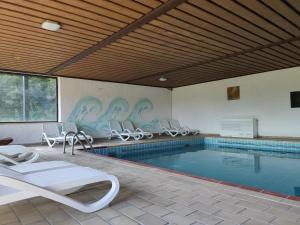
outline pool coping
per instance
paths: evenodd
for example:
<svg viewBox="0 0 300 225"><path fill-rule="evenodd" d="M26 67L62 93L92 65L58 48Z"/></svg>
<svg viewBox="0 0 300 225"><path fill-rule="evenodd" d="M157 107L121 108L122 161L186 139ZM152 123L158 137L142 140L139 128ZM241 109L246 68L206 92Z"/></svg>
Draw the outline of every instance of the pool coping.
<svg viewBox="0 0 300 225"><path fill-rule="evenodd" d="M166 172L178 175L180 175L206 181L227 186L233 187L255 192L269 195L295 201L300 203L300 197L288 195L267 190L259 188L252 187L235 183L224 181L219 180L203 176L194 175L187 173L165 168L160 167L151 165L145 163L141 163L128 160L124 159L117 158L105 155L96 154L91 152L87 152L88 154L92 154L98 156L96 157L101 157L108 158L114 160L136 165L145 167L150 168L158 169L163 171ZM258 197L260 196L255 196Z"/></svg>

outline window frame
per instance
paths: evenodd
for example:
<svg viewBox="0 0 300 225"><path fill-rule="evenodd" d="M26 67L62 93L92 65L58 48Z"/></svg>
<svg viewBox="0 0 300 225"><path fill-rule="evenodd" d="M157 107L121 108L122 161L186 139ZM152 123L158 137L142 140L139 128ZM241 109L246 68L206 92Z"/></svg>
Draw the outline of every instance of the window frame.
<svg viewBox="0 0 300 225"><path fill-rule="evenodd" d="M20 124L33 123L31 124L38 123L54 122L58 122L59 120L59 104L58 99L59 101L58 92L58 77L42 75L36 75L24 73L14 73L10 72L0 71L0 76L1 74L14 75L18 75L24 77L37 77L50 78L55 79L56 89L56 120L50 120L32 121L0 121L0 125L3 124Z"/></svg>

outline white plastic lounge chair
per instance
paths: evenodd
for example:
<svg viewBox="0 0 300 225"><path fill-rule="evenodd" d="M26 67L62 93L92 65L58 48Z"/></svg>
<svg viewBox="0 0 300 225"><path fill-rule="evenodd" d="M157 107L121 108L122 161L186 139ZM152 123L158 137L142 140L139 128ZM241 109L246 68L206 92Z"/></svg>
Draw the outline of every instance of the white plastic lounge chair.
<svg viewBox="0 0 300 225"><path fill-rule="evenodd" d="M73 132L78 135L75 137L75 141L74 145L75 144L78 142L77 137L81 140L79 141L84 141L86 140L84 136L85 135L88 141L92 144L93 142L94 141L92 136L88 135L83 131L78 131L76 124L73 122L64 122L63 125L63 130L62 134L65 135L69 133L67 132Z"/></svg>
<svg viewBox="0 0 300 225"><path fill-rule="evenodd" d="M123 141L127 141L128 140L132 137L136 140L138 140L142 137L141 136L139 133L128 131L130 130L124 129L123 129L119 121L115 120L110 120L109 123L110 131L110 135L109 139L111 139L113 137L117 137L123 140Z"/></svg>
<svg viewBox="0 0 300 225"><path fill-rule="evenodd" d="M144 138L142 137L147 137L149 139L153 138L153 134L150 132L144 131L140 128L137 128L135 129L133 124L132 121L128 120L126 120L122 122L123 128L128 130L133 133L137 133L140 134L140 139Z"/></svg>
<svg viewBox="0 0 300 225"><path fill-rule="evenodd" d="M43 126L43 134L42 132L43 137L43 141L46 141L49 147L53 147L55 144L64 142L65 138L64 134L61 133L62 130L59 129L59 125L62 126L62 124L60 123L44 123ZM70 143L72 141L72 137L68 135L67 140Z"/></svg>
<svg viewBox="0 0 300 225"><path fill-rule="evenodd" d="M186 133L186 135L191 134L195 135L200 134L200 131L196 129L190 129L189 127L185 126L181 126L178 120L176 119L172 119L169 121L172 128L177 129L183 132L184 133Z"/></svg>
<svg viewBox="0 0 300 225"><path fill-rule="evenodd" d="M160 136L163 132L164 133L173 137L177 136L179 133L179 131L171 128L170 124L169 124L168 120L164 119L160 119L162 120L159 120L160 128L159 134Z"/></svg>
<svg viewBox="0 0 300 225"><path fill-rule="evenodd" d="M115 197L118 193L119 189L119 184L118 179L114 176L91 168L78 166L70 167L23 174L15 171L9 168L0 167L0 205L2 205L36 197L44 197L71 207L76 209L82 212L89 213L97 211L108 205ZM99 200L92 203L85 204L65 195L72 193L89 184L94 184L103 181L109 181L112 183L112 187L106 195Z"/></svg>
<svg viewBox="0 0 300 225"><path fill-rule="evenodd" d="M8 167L11 169L17 172L24 174L28 173L37 172L54 169L64 168L69 167L73 167L78 165L71 163L63 161L42 161L44 162L39 162L28 164L21 164L10 166ZM6 167L8 166L2 165L0 165Z"/></svg>
<svg viewBox="0 0 300 225"><path fill-rule="evenodd" d="M1 146L0 149L0 162L5 163L14 164L12 165L17 165L21 163L23 164L35 162L39 157L39 154L36 152L31 150L31 149L21 145L8 145L6 146Z"/></svg>

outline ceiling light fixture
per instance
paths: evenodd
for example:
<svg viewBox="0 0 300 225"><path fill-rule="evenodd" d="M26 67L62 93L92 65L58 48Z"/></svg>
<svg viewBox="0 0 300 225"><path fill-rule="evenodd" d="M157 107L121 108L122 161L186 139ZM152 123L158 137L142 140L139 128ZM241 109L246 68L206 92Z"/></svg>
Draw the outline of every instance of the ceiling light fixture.
<svg viewBox="0 0 300 225"><path fill-rule="evenodd" d="M159 81L163 82L168 81L166 80L168 79L163 76L162 75L159 79Z"/></svg>
<svg viewBox="0 0 300 225"><path fill-rule="evenodd" d="M46 20L46 21L43 22L41 26L43 29L51 31L58 31L61 27L61 26L58 22Z"/></svg>

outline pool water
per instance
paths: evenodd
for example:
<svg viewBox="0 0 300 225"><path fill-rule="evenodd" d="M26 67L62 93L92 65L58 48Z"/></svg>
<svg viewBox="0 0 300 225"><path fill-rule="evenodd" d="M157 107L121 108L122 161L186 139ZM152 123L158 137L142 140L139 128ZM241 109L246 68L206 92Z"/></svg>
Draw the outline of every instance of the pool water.
<svg viewBox="0 0 300 225"><path fill-rule="evenodd" d="M245 150L220 148L212 146L194 146L190 147L164 149L163 152L147 150L146 151L118 154L113 156L120 158L152 165L198 176L201 176L238 184L293 196L300 196L300 154L285 154L270 152L264 152L249 150Z"/></svg>

